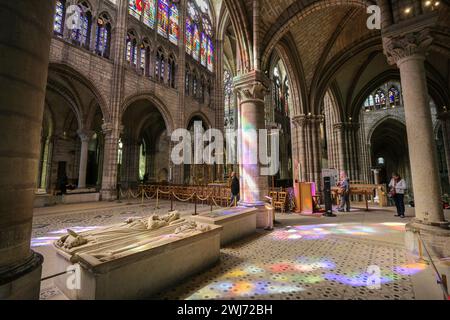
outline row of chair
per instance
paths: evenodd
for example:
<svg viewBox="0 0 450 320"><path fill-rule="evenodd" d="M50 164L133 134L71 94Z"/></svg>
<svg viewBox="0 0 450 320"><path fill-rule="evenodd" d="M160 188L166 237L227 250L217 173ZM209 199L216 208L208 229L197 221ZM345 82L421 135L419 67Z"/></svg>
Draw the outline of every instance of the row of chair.
<svg viewBox="0 0 450 320"><path fill-rule="evenodd" d="M283 191L270 191L269 194L269 196L272 200L272 204L275 210L277 210L277 209L284 213L286 209L287 201L287 192Z"/></svg>

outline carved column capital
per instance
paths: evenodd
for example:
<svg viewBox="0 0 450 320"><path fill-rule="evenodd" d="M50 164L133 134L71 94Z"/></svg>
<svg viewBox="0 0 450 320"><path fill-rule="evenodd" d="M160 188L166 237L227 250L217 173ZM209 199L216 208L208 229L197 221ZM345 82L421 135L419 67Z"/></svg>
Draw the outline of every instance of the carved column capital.
<svg viewBox="0 0 450 320"><path fill-rule="evenodd" d="M422 30L408 33L404 35L387 36L383 38L384 48L384 52L387 58L389 64L399 64L404 59L415 55L422 56L425 60L425 57L433 41L433 38L428 28Z"/></svg>
<svg viewBox="0 0 450 320"><path fill-rule="evenodd" d="M307 118L306 120L306 115L302 114L300 115L294 116L292 119L292 123L297 127L302 127L306 124Z"/></svg>
<svg viewBox="0 0 450 320"><path fill-rule="evenodd" d="M102 124L101 129L102 127L102 131L105 135L109 135L112 134L115 128L114 129L114 124L110 122L106 122ZM123 131L124 127L123 125L119 125L118 132L119 130L118 135L120 135Z"/></svg>
<svg viewBox="0 0 450 320"><path fill-rule="evenodd" d="M82 142L89 142L92 137L93 136L95 132L90 130L78 130L77 133L80 138Z"/></svg>
<svg viewBox="0 0 450 320"><path fill-rule="evenodd" d="M360 128L360 124L359 123L349 122L339 122L341 123L337 123L333 124L333 126L334 130L339 131L339 130L346 131L355 131L359 129Z"/></svg>
<svg viewBox="0 0 450 320"><path fill-rule="evenodd" d="M259 100L263 101L266 95L270 93L269 88L270 87L269 82L266 76L260 72L254 71L243 75L238 76L234 78L234 90L239 96L241 100Z"/></svg>

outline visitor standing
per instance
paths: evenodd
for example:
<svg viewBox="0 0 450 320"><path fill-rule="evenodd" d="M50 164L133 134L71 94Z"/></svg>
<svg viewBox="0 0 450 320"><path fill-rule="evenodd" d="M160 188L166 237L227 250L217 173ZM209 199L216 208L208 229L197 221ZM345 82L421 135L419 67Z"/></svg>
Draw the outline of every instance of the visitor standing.
<svg viewBox="0 0 450 320"><path fill-rule="evenodd" d="M237 177L235 172L232 172L231 175L231 195L230 206L236 205L237 201L239 201L240 185L239 180Z"/></svg>
<svg viewBox="0 0 450 320"><path fill-rule="evenodd" d="M405 190L407 189L406 182L404 179L402 179L398 173L393 173L392 178L389 184L390 192L389 191L389 196L394 199L397 211L397 215L394 215L402 218L405 218L405 211L404 198Z"/></svg>
<svg viewBox="0 0 450 320"><path fill-rule="evenodd" d="M338 211L340 212L344 212L344 208L346 212L350 212L350 181L348 177L347 176L346 172L342 171L340 174L340 180L337 185L339 189L340 201L340 205Z"/></svg>
<svg viewBox="0 0 450 320"><path fill-rule="evenodd" d="M60 194L63 195L67 193L67 187L68 179L66 174L62 174L59 179L58 183L59 191L60 189Z"/></svg>

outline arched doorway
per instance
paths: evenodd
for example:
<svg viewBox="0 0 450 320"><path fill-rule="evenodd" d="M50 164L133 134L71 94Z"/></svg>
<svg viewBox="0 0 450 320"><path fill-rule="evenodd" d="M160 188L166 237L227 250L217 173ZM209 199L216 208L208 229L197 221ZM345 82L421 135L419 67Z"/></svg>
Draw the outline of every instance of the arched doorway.
<svg viewBox="0 0 450 320"><path fill-rule="evenodd" d="M387 184L390 182L391 174L395 172L399 173L407 182L411 183L411 178L409 158L406 127L402 122L391 118L388 118L377 125L370 138L371 150L371 155L372 163L374 168L380 169L379 178L379 183L383 184Z"/></svg>
<svg viewBox="0 0 450 320"><path fill-rule="evenodd" d="M163 115L155 104L149 100L144 98L135 101L130 104L125 111L122 117L122 122L124 129L119 142L119 180L123 188L132 187L136 187L138 183L142 182L147 183L168 183L170 179L170 139L166 122ZM161 172L167 172L167 174L161 174Z"/></svg>
<svg viewBox="0 0 450 320"><path fill-rule="evenodd" d="M101 184L103 155L103 136L101 128L104 116L100 107L100 100L96 93L96 88L87 80L74 70L51 65L49 69L41 137L41 152L36 184L39 193L53 192L60 189L60 183L64 176L70 189L98 188Z"/></svg>

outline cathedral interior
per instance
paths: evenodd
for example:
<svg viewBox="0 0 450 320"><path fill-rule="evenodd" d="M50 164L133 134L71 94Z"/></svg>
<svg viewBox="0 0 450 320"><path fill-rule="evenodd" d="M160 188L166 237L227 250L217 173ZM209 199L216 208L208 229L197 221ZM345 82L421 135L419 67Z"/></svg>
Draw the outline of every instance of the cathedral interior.
<svg viewBox="0 0 450 320"><path fill-rule="evenodd" d="M303 300L449 300L447 277L450 273L450 2L440 0L49 0L0 0L0 300L202 299ZM227 133L237 132L237 152L231 143L213 151L214 161L174 161L175 150L183 144L183 159L203 157L206 138ZM267 143L271 160L266 163L260 149ZM179 143L178 132L194 138ZM236 184L240 198L234 199Z"/></svg>

